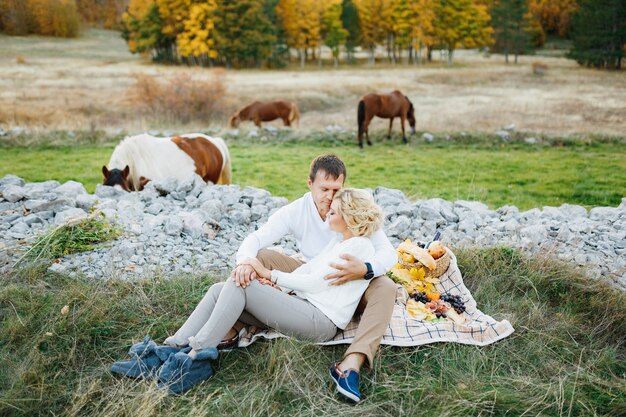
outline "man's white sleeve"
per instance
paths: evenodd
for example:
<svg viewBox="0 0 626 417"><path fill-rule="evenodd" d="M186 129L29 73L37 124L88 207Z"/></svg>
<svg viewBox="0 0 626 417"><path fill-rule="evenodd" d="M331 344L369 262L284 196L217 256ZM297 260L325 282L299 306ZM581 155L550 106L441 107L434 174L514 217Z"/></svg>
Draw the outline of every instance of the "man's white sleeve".
<svg viewBox="0 0 626 417"><path fill-rule="evenodd" d="M372 235L370 239L374 247L375 253L371 260L365 260L371 263L375 277L383 275L397 263L397 256L396 251L382 229L380 229Z"/></svg>
<svg viewBox="0 0 626 417"><path fill-rule="evenodd" d="M290 233L290 228L288 222L290 219L290 206L288 205L281 208L271 215L266 223L245 238L239 248L236 255L236 263L238 264L243 260L247 258L255 258L259 250L271 245L286 235Z"/></svg>

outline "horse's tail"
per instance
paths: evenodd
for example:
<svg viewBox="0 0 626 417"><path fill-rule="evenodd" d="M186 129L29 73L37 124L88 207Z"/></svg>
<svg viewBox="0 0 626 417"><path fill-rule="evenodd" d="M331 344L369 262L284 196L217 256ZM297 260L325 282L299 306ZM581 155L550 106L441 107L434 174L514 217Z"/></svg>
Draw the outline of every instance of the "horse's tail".
<svg viewBox="0 0 626 417"><path fill-rule="evenodd" d="M362 138L364 129L365 109L365 104L364 100L360 100L358 106L357 116L358 126L358 138L359 146L362 146Z"/></svg>
<svg viewBox="0 0 626 417"><path fill-rule="evenodd" d="M296 104L295 103L291 103L291 107L290 112L288 117L290 122L296 122L299 127L300 113Z"/></svg>

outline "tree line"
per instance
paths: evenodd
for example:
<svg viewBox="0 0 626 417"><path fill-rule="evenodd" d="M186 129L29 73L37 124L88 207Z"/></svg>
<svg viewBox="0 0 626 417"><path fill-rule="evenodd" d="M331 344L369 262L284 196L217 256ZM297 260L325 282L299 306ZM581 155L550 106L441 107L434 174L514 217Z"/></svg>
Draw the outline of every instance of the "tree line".
<svg viewBox="0 0 626 417"><path fill-rule="evenodd" d="M620 68L625 55L626 33L626 0L0 0L0 31L9 34L23 35L33 33L52 36L74 37L79 35L81 25L86 23L121 30L131 52L149 55L154 61L207 66L249 67L256 66L279 67L290 63L292 50L302 66L309 61L322 63L322 47L329 48L335 66L342 59L354 63L357 48L367 51L370 64L381 58L381 48L388 62L418 63L432 58L432 50L444 49L451 64L457 48L489 47L491 51L503 53L507 62L544 44L548 35L571 40L572 46L569 56L584 65L602 68Z"/></svg>

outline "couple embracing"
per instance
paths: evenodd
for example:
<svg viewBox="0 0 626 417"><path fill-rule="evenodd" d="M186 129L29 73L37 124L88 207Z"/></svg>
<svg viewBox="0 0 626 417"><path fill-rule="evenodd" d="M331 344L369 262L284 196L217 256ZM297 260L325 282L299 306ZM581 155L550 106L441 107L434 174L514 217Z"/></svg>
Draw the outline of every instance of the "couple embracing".
<svg viewBox="0 0 626 417"><path fill-rule="evenodd" d="M334 155L322 155L312 161L308 181L309 193L276 211L263 226L245 238L236 254L236 266L228 280L212 286L180 329L159 347L147 339L131 348L136 360L117 362L112 371L128 375L158 371L159 385L167 387L174 392L182 392L211 376L214 372L209 362L216 358L219 350L237 346L239 330L246 325L273 329L298 339L319 342L333 338L339 329L344 329L356 313L361 315L356 336L340 362L331 366L330 376L343 396L355 402L360 401L359 372L363 365L371 365L392 314L397 286L384 274L396 261L395 250L382 230L383 212L368 191L343 187L347 172L343 161ZM295 237L304 261L265 248L289 234Z"/></svg>

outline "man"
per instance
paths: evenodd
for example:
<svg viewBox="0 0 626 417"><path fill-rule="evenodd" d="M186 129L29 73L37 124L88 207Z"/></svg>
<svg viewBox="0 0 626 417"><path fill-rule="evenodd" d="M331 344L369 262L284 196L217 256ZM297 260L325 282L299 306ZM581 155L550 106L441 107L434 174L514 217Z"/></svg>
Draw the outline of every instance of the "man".
<svg viewBox="0 0 626 417"><path fill-rule="evenodd" d="M332 238L333 233L325 222L334 194L343 187L346 176L346 169L343 161L334 155L321 155L312 161L308 181L309 193L276 211L264 225L244 239L236 255L237 265L230 276L236 284L245 288L251 281L258 278L250 265L240 264L244 259L256 257L266 268L292 272L304 262L265 248L291 233L296 239L302 255L307 261L317 255ZM330 265L338 271L325 277L331 285L340 285L353 280L367 279L372 280L361 300L362 315L354 341L347 350L342 361L331 369L331 376L336 384L340 393L356 402L360 401L360 393L358 387L359 371L367 359L367 365L372 366L374 357L391 317L395 300L396 286L385 274L397 261L395 250L381 228L370 238L376 251L373 259L363 262L350 255L341 255L346 263Z"/></svg>

